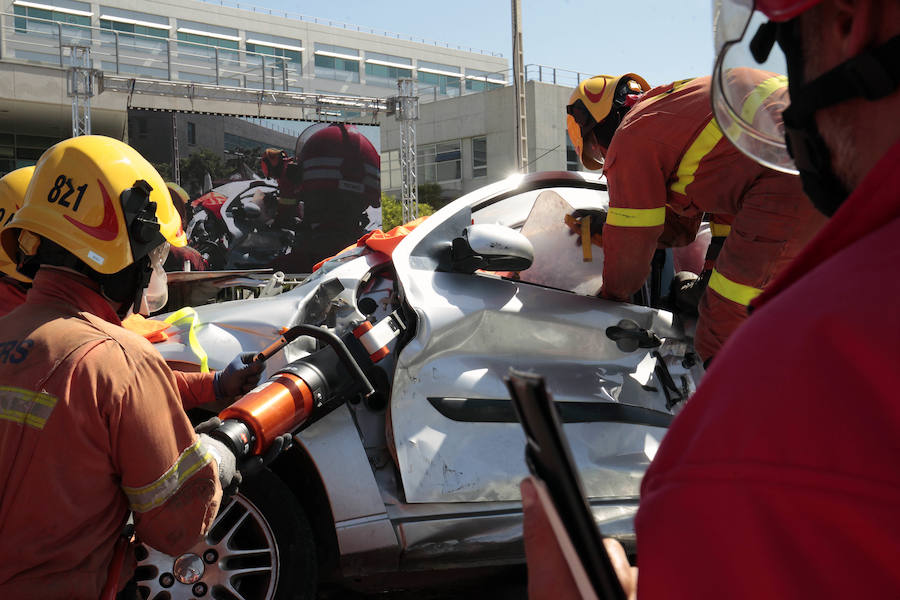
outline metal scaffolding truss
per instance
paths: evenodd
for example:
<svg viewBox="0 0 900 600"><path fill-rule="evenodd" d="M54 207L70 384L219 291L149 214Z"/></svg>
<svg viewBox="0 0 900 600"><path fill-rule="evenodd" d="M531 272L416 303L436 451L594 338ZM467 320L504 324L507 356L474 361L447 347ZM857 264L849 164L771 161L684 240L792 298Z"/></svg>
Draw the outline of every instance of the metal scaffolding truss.
<svg viewBox="0 0 900 600"><path fill-rule="evenodd" d="M215 106L213 110L197 110L203 112L241 116L267 117L265 107L283 107L299 109L299 114L292 113L291 118L302 120L337 121L366 125L376 124L379 113L388 113L393 105L392 98L364 97L271 90L259 90L202 83L134 78L104 73L103 79L104 90L129 94L129 108L135 96L142 95L190 99L195 101L225 102L234 104L233 109L223 110L221 105ZM257 106L256 112L248 111L246 105Z"/></svg>
<svg viewBox="0 0 900 600"><path fill-rule="evenodd" d="M64 48L69 49L70 65L67 72L67 95L72 98L72 123L73 137L91 134L91 98L102 91L102 78L97 70L92 69L91 62L91 46L85 45L72 44L61 46L61 54Z"/></svg>
<svg viewBox="0 0 900 600"><path fill-rule="evenodd" d="M415 122L418 118L418 100L415 89L415 82L411 79L399 79L398 84L399 94L396 101L398 119L401 123L400 134L400 147L402 222L406 223L418 217L416 138Z"/></svg>

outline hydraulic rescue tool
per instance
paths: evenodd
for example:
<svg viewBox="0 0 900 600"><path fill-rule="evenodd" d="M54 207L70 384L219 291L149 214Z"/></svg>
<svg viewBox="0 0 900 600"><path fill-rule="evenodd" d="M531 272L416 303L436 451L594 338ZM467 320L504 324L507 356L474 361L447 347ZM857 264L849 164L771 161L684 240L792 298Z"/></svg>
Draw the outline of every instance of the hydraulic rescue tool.
<svg viewBox="0 0 900 600"><path fill-rule="evenodd" d="M285 366L218 415L219 424L205 434L225 446L234 456L234 464L241 470L255 460L259 468L279 453L275 448L269 457L265 456L275 440L324 415L346 401L355 402L373 395L375 391L359 364L372 365L389 354L387 344L406 329L396 312L374 324L364 320L342 338L321 326L297 325L284 332L277 340L254 357L253 361L265 361L302 335L309 336L324 344L322 348ZM120 573L132 533L131 529L119 540L101 600L112 600L115 596Z"/></svg>
<svg viewBox="0 0 900 600"><path fill-rule="evenodd" d="M245 457L263 455L277 436L292 432L305 423L320 418L345 401L355 402L372 395L375 391L359 364L373 364L388 354L386 344L404 330L400 320L394 313L375 325L365 320L342 339L325 328L308 325L297 325L282 334L278 340L257 354L254 360L264 361L302 335L313 337L324 344L322 348L281 368L268 379L218 414L223 424L208 434L213 438L225 444L234 454L239 463Z"/></svg>

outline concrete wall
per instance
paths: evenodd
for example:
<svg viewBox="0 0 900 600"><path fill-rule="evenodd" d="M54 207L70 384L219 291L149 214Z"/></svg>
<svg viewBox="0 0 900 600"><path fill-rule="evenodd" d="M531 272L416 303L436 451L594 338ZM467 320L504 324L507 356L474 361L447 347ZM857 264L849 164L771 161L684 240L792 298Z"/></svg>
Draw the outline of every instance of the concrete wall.
<svg viewBox="0 0 900 600"><path fill-rule="evenodd" d="M512 86L476 94L420 104L420 119L416 124L417 145L423 145L457 139L462 139L462 177L460 181L440 182L446 197L456 197L513 174L516 169L515 98ZM565 111L571 88L530 81L526 85L526 107L529 162L528 172L556 170L566 170L566 141L567 137ZM472 172L472 152L471 137L485 136L487 145L487 177L474 178ZM394 117L381 118L382 152L398 149L400 144L400 126Z"/></svg>

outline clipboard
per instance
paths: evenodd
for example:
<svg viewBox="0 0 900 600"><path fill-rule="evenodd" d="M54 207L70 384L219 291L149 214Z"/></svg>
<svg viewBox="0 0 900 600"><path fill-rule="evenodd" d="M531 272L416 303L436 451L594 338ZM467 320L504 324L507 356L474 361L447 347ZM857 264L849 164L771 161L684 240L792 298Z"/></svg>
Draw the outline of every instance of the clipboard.
<svg viewBox="0 0 900 600"><path fill-rule="evenodd" d="M583 486L562 428L558 412L541 376L512 369L504 380L510 393L515 411L523 427L526 437L525 459L530 472L545 484L551 499L598 598L605 600L627 600L602 540L602 534L594 519L586 498Z"/></svg>

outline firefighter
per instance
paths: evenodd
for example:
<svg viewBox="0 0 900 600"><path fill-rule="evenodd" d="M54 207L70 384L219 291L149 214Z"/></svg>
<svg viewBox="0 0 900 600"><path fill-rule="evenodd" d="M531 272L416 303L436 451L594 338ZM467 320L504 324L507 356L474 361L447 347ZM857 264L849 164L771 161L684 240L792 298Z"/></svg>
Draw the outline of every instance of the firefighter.
<svg viewBox="0 0 900 600"><path fill-rule="evenodd" d="M5 314L23 302L32 280L17 272L13 260L0 248L0 316ZM33 172L35 167L31 166L15 170L0 178L0 227L9 222L20 207Z"/></svg>
<svg viewBox="0 0 900 600"><path fill-rule="evenodd" d="M167 293L162 265L169 245L184 245L185 237L163 181L153 167L128 145L104 136L83 136L63 141L47 150L38 162L23 204L0 235L5 254L16 257L17 269L34 280L27 302L0 320L0 537L0 598L97 598L104 584L117 540L130 511L140 540L162 552L176 556L196 544L216 514L223 487L232 487L239 478L239 468L225 446L194 432L182 408L173 373L147 340L120 327L121 319L133 311L161 305Z"/></svg>
<svg viewBox="0 0 900 600"><path fill-rule="evenodd" d="M694 348L707 364L736 327L745 319L749 302L783 269L824 222L803 194L798 178L761 166L738 151L724 136L710 108L710 77L682 80L651 89L647 81L632 72L619 77L599 76L581 82L571 96L567 109L568 133L586 168L603 169L609 186L610 210L602 232L605 257L601 295L614 300L628 301L647 279L652 258L657 247L684 246L694 240L704 213L713 214L714 236L728 235L713 265L700 279L709 284L701 300ZM742 109L747 113L783 102L786 90L783 76L747 68L741 75L745 93Z"/></svg>
<svg viewBox="0 0 900 600"><path fill-rule="evenodd" d="M640 558L639 588L641 600L693 598L890 598L900 591L900 573L893 559L900 555L900 470L896 469L900 448L900 348L899 277L900 195L900 4L894 0L759 0L754 4L721 0L714 4L717 56L713 96L718 120L733 120L730 138L757 161L796 167L810 200L830 220L794 261L753 303L754 311L707 372L695 395L671 426L643 480L636 529ZM732 70L784 53L791 102L782 115L786 135L779 140L772 119L745 118L739 110L741 91L730 84Z"/></svg>
<svg viewBox="0 0 900 600"><path fill-rule="evenodd" d="M371 209L380 207L380 157L372 144L355 126L337 123L316 130L302 145L297 161L300 171L299 193L302 197L302 222L298 230L294 250L274 266L286 272L301 273L310 272L314 264L341 251L379 223L372 223L369 213Z"/></svg>

